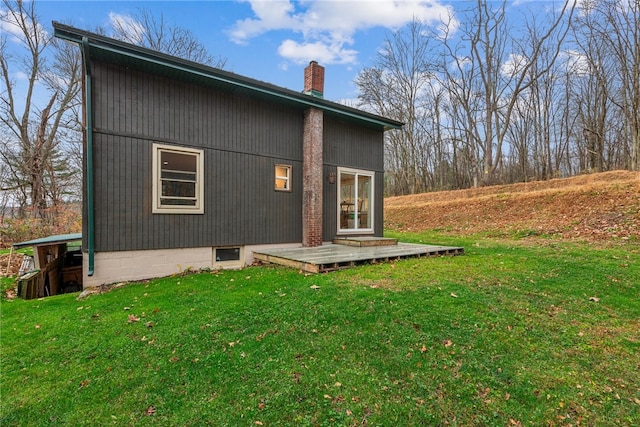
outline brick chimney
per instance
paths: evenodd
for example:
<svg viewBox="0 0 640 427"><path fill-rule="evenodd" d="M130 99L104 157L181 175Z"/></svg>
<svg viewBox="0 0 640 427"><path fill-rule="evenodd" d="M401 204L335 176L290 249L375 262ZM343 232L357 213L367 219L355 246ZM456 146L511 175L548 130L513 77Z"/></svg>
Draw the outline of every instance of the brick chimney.
<svg viewBox="0 0 640 427"><path fill-rule="evenodd" d="M323 170L323 111L314 107L309 107L304 114L303 147L303 162L302 166L303 178L302 223L302 241L303 247L315 247L323 244L323 182L322 178Z"/></svg>
<svg viewBox="0 0 640 427"><path fill-rule="evenodd" d="M304 112L303 137L303 169L302 232L302 243L304 247L313 247L323 245L323 178L323 111L315 107L310 107ZM304 93L319 98L323 98L324 80L324 68L315 61L311 61L309 65L304 71Z"/></svg>
<svg viewBox="0 0 640 427"><path fill-rule="evenodd" d="M325 68L321 66L315 61L311 61L304 71L304 89L303 93L319 98L323 98L324 86L324 76Z"/></svg>

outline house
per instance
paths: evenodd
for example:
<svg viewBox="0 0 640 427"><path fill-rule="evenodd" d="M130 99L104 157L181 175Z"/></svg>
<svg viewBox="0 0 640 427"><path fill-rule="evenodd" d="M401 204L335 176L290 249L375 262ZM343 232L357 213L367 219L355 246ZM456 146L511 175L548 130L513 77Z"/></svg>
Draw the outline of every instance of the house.
<svg viewBox="0 0 640 427"><path fill-rule="evenodd" d="M83 281L84 287L174 274L186 269L237 267L251 262L254 250L272 247L315 247L340 236L383 236L383 132L401 127L402 123L323 99L324 68L313 61L304 71L304 90L297 92L53 22L56 37L78 44L82 52L85 72L85 166L83 182Z"/></svg>

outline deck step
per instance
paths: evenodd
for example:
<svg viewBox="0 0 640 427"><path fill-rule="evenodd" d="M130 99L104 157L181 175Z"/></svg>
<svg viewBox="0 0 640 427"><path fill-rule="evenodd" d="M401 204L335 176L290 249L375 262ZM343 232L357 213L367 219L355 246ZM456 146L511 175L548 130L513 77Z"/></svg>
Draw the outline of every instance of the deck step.
<svg viewBox="0 0 640 427"><path fill-rule="evenodd" d="M369 236L359 237L356 236L352 237L338 237L333 240L333 243L336 244L357 247L391 246L396 245L398 243L397 239L380 237L373 237Z"/></svg>

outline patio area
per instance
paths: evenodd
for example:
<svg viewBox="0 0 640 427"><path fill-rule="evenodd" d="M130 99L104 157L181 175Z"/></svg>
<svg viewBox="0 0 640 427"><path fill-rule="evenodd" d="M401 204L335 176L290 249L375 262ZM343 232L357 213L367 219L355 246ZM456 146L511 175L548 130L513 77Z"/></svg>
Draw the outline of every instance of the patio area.
<svg viewBox="0 0 640 427"><path fill-rule="evenodd" d="M253 254L255 259L264 262L282 265L311 273L319 273L348 268L358 265L369 264L416 257L451 256L464 254L464 248L457 247L417 244L397 242L393 239L363 237L357 238L335 239L333 243L311 248L302 247L298 248L289 248L262 250Z"/></svg>

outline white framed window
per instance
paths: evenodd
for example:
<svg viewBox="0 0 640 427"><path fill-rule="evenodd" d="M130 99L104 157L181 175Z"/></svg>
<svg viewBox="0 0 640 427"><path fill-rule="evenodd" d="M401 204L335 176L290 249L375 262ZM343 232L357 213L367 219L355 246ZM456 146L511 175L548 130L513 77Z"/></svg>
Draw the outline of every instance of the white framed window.
<svg viewBox="0 0 640 427"><path fill-rule="evenodd" d="M374 211L374 190L375 172L362 170L343 168L338 168L338 233L344 234L355 233L374 233L373 225L374 221L373 215Z"/></svg>
<svg viewBox="0 0 640 427"><path fill-rule="evenodd" d="M169 145L153 144L152 166L153 180L153 213L198 214L204 213L204 151L200 150Z"/></svg>
<svg viewBox="0 0 640 427"><path fill-rule="evenodd" d="M274 189L278 191L291 191L291 166L287 165L275 164L275 184Z"/></svg>

